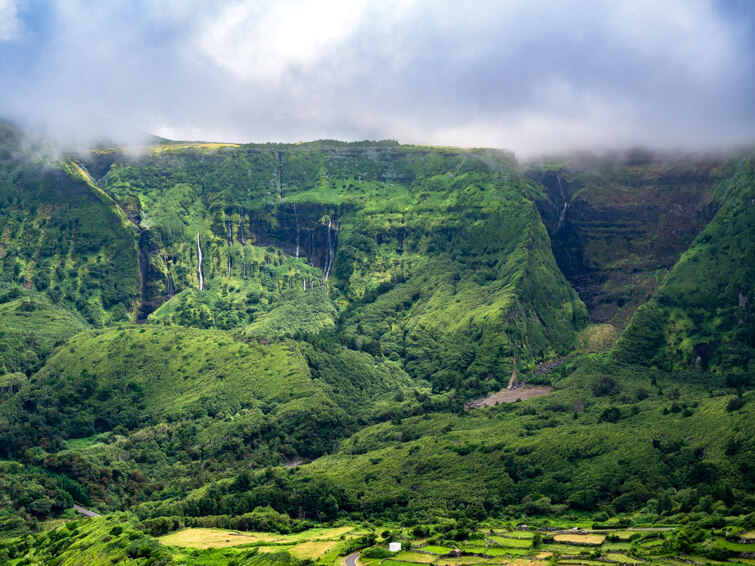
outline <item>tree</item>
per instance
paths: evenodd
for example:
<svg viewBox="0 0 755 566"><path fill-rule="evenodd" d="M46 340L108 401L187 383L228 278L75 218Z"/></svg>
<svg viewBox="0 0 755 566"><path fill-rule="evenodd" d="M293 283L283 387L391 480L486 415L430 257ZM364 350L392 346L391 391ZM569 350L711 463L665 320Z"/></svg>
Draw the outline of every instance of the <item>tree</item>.
<svg viewBox="0 0 755 566"><path fill-rule="evenodd" d="M532 541L532 547L534 548L538 548L541 546L542 542L542 536L540 532L536 531L533 536Z"/></svg>

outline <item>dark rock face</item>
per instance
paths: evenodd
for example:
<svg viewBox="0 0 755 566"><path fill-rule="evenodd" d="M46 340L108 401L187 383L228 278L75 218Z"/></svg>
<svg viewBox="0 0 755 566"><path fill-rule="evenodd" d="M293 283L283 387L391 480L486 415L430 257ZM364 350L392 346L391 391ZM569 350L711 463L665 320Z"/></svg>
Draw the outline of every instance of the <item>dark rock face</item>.
<svg viewBox="0 0 755 566"><path fill-rule="evenodd" d="M284 204L263 213L258 212L249 217L250 241L258 246L274 245L289 255L300 258L305 258L309 265L320 268L326 275L330 273L337 249L341 215L345 212L341 208L309 204Z"/></svg>
<svg viewBox="0 0 755 566"><path fill-rule="evenodd" d="M721 177L721 163L714 160L691 162L664 163L645 159L641 164L627 159L624 163L605 163L585 169L568 166L528 170L529 177L543 186L548 197L537 202L539 211L550 236L554 255L559 267L588 307L592 320L598 323L609 322L623 329L638 306L646 302L694 239L716 212L710 204L717 182Z"/></svg>
<svg viewBox="0 0 755 566"><path fill-rule="evenodd" d="M141 299L137 311L137 321L142 322L164 302L170 298L170 292L165 294L165 276L155 262L160 252L159 246L152 239L152 233L148 230L141 228L138 240L140 284Z"/></svg>

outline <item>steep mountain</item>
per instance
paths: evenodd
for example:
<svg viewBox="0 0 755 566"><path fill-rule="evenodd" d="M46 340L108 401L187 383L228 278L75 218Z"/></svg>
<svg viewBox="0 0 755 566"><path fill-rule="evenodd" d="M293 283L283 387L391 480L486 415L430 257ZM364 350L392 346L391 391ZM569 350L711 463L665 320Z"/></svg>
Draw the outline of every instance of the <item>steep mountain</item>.
<svg viewBox="0 0 755 566"><path fill-rule="evenodd" d="M537 204L549 233L554 255L559 267L586 304L592 320L597 323L609 323L621 329L625 327L638 307L651 297L695 238L715 214L718 206L713 197L718 185L732 175L723 156L700 157L661 155L635 149L622 155L600 157L578 154L529 166L525 174L544 188Z"/></svg>
<svg viewBox="0 0 755 566"><path fill-rule="evenodd" d="M667 279L650 301L639 309L617 345L617 356L634 363L652 364L670 370L685 368L712 369L727 376L728 381L736 384L751 383L755 377L755 207L755 164L751 157L745 156L730 163L726 171L725 180L718 184L711 203L717 211L710 223L704 228L670 273Z"/></svg>
<svg viewBox="0 0 755 566"><path fill-rule="evenodd" d="M127 320L138 299L139 270L137 248L132 228L115 202L99 188L93 185L74 162L64 157L50 158L50 148L30 142L20 132L9 126L0 124L0 277L4 286L14 283L45 292L53 302L63 304L78 311L92 324L99 325L112 321Z"/></svg>
<svg viewBox="0 0 755 566"><path fill-rule="evenodd" d="M413 378L430 380L438 391L454 388L484 391L505 385L513 371L533 366L537 361L565 354L587 317L583 305L557 268L528 185L519 178L512 156L494 151L399 146L391 142L348 144L326 141L292 146L160 146L133 162L116 154L99 183L123 208L140 230L145 305L176 296L152 315L155 320L206 327L234 328L250 325L247 334L259 336L267 318L287 319L301 311L299 294L326 287L333 302L318 318L289 325L289 333L300 334L336 327L341 341L356 349L402 361ZM103 154L93 154L89 168L99 167Z"/></svg>

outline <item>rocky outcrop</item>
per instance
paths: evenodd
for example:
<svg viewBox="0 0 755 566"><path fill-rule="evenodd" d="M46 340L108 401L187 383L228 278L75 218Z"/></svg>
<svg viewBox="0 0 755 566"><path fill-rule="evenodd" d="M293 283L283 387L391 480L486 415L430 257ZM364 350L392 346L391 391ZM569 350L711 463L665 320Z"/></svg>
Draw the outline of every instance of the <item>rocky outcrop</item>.
<svg viewBox="0 0 755 566"><path fill-rule="evenodd" d="M585 303L594 322L608 322L623 328L639 305L647 301L695 237L716 213L711 201L718 181L722 178L721 163L714 159L664 161L649 155L637 160L631 154L622 159L583 162L569 161L563 164L531 167L526 174L543 187L545 197L538 200L537 205L551 239L552 249L559 267Z"/></svg>
<svg viewBox="0 0 755 566"><path fill-rule="evenodd" d="M250 213L248 223L251 242L258 246L272 245L283 250L286 254L299 258L305 258L309 265L320 268L325 275L326 281L332 270L338 246L338 240L341 218L344 212L343 207L329 207L313 204L284 204L267 210Z"/></svg>

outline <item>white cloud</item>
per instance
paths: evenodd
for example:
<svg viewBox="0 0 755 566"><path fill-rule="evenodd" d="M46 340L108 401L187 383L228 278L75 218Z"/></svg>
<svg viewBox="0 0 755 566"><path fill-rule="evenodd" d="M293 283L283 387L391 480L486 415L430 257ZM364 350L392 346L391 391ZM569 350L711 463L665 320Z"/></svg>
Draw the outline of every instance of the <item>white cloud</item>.
<svg viewBox="0 0 755 566"><path fill-rule="evenodd" d="M0 41L9 41L19 38L21 31L21 24L19 16L18 6L16 0L0 0Z"/></svg>
<svg viewBox="0 0 755 566"><path fill-rule="evenodd" d="M331 0L324 2L317 0L297 0L290 2L237 2L225 7L196 40L199 50L217 65L244 79L278 80L291 71L317 62L348 41L359 28L360 21L367 5L365 0Z"/></svg>
<svg viewBox="0 0 755 566"><path fill-rule="evenodd" d="M745 17L713 0L630 0L606 2L602 0L478 0L464 3L436 0L277 0L212 2L181 0L116 0L94 4L67 0L40 7L31 2L19 13L15 4L0 0L0 14L12 11L24 33L13 45L0 43L0 114L45 126L47 133L82 139L109 131L122 138L141 130L177 138L231 141L294 141L330 137L352 139L391 138L406 142L505 147L522 153L579 146L614 146L626 144L698 146L751 140L755 133L755 106L750 95L755 89L755 4L735 4Z"/></svg>

